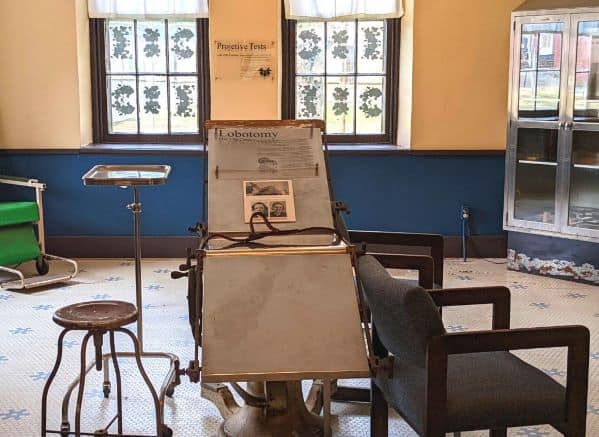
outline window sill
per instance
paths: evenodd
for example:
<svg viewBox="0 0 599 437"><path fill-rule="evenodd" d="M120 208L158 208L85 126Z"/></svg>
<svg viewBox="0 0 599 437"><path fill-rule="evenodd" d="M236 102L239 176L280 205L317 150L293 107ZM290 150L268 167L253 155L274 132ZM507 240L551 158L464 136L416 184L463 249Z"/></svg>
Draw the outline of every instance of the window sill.
<svg viewBox="0 0 599 437"><path fill-rule="evenodd" d="M442 156L479 155L505 155L505 150L486 150L448 149L421 149L415 150L400 146L385 144L328 144L329 154L348 154L357 155L362 154L366 155L370 154L375 155L416 155L420 156L425 155Z"/></svg>
<svg viewBox="0 0 599 437"><path fill-rule="evenodd" d="M127 155L203 155L203 144L116 144L96 143L76 148L46 148L42 149L26 148L20 148L0 149L0 154L96 154L116 155L120 154ZM438 149L414 150L387 144L329 144L328 148L331 155L377 155L448 156L505 156L506 150L488 150Z"/></svg>
<svg viewBox="0 0 599 437"><path fill-rule="evenodd" d="M81 147L80 154L154 154L195 155L203 153L203 144L121 144L93 143Z"/></svg>
<svg viewBox="0 0 599 437"><path fill-rule="evenodd" d="M348 143L346 144L328 144L328 150L330 154L395 154L397 153L404 154L411 150L390 144L354 144Z"/></svg>
<svg viewBox="0 0 599 437"><path fill-rule="evenodd" d="M94 143L81 147L80 154L181 154L194 155L203 153L203 144L123 144ZM410 150L387 144L333 144L328 146L329 153L334 154L359 154L404 153Z"/></svg>

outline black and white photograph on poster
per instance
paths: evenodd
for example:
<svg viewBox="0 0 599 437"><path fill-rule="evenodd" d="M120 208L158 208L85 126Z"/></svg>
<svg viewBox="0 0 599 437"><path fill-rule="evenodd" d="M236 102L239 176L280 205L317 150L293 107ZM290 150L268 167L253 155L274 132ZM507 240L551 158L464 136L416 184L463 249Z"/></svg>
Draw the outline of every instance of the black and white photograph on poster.
<svg viewBox="0 0 599 437"><path fill-rule="evenodd" d="M244 205L244 218L246 223L249 223L252 215L257 212L260 212L272 222L295 222L296 220L293 192L292 180L254 180L254 181L243 181ZM261 222L261 219L255 218L253 222Z"/></svg>
<svg viewBox="0 0 599 437"><path fill-rule="evenodd" d="M269 205L270 217L277 218L286 218L287 216L287 212L286 201L282 200L278 201L270 202Z"/></svg>
<svg viewBox="0 0 599 437"><path fill-rule="evenodd" d="M252 214L258 212L262 213L266 216L268 217L269 213L269 211L268 207L265 203L261 202L256 202L251 204L251 212Z"/></svg>
<svg viewBox="0 0 599 437"><path fill-rule="evenodd" d="M271 181L250 181L244 182L245 188L245 192L246 196L262 196L269 195L267 196L278 195L290 195L290 187L291 181L285 180L273 180Z"/></svg>

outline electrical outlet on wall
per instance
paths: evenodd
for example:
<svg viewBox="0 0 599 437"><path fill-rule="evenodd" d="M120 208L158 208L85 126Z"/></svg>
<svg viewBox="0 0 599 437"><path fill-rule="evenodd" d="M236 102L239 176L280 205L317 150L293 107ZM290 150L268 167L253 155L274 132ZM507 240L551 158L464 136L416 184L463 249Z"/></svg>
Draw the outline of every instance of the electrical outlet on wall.
<svg viewBox="0 0 599 437"><path fill-rule="evenodd" d="M470 218L471 212L469 211L471 211L470 207L466 205L462 205L460 208L460 213L462 220L466 220Z"/></svg>

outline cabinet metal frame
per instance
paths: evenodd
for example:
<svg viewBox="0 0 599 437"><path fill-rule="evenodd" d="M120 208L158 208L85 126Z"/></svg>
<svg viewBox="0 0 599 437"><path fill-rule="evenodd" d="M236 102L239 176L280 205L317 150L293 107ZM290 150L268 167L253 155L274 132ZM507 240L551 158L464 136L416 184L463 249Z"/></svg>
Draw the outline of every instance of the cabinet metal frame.
<svg viewBox="0 0 599 437"><path fill-rule="evenodd" d="M578 24L582 21L599 21L599 8L567 9L549 11L529 11L514 13L512 17L508 111L509 115L507 135L508 141L506 159L504 207L504 229L508 230L589 241L599 241L599 230L588 229L569 226L569 209L572 169L573 131L592 131L599 132L599 123L583 122L575 122L574 117L576 66L578 34ZM536 120L528 118L519 119L521 37L523 24L563 23L559 116L557 120ZM553 223L546 223L517 219L515 215L515 199L517 164L518 130L524 128L558 130L557 159L555 182L555 214Z"/></svg>

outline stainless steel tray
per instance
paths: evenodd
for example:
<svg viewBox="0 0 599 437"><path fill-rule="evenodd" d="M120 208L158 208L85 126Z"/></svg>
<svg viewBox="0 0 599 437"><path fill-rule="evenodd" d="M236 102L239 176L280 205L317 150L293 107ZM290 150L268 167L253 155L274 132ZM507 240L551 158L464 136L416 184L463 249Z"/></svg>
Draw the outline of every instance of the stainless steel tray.
<svg viewBox="0 0 599 437"><path fill-rule="evenodd" d="M172 167L165 165L96 165L81 177L85 185L134 186L162 185L166 183Z"/></svg>

